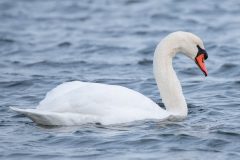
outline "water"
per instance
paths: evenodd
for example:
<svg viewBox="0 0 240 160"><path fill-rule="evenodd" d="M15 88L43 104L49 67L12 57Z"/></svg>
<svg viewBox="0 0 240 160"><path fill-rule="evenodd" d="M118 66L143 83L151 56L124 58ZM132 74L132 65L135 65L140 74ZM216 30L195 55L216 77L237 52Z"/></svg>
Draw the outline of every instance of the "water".
<svg viewBox="0 0 240 160"><path fill-rule="evenodd" d="M139 0L122 0L118 1L102 0L97 1L85 0L78 1L70 0L51 0L47 1L37 0L0 0L0 7L0 100L0 159L105 159L162 159L173 160L234 159L240 159L240 69L240 14L239 10L240 4L239 0L225 1L204 1L152 0L147 1ZM38 126L30 120L9 110L8 106L18 106L22 108L34 108L44 96L46 92L62 82L76 80L116 84L128 87L138 91L151 98L158 103L161 103L152 72L152 62L153 52L157 44L166 34L177 30L183 30L192 32L200 36L204 40L209 56L207 63L209 75L206 79L194 63L186 57L179 55L174 59L174 66L182 83L184 92L189 108L189 115L187 119L181 122L140 121L126 124L107 126L92 124L70 127L48 127Z"/></svg>

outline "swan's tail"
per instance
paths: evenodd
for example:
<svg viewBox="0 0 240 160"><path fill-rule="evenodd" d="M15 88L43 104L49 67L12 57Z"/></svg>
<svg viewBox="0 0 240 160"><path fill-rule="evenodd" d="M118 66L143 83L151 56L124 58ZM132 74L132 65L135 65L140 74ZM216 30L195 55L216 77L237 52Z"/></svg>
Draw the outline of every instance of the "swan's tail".
<svg viewBox="0 0 240 160"><path fill-rule="evenodd" d="M94 123L98 121L97 117L92 115L85 115L73 113L57 113L53 112L43 111L36 109L21 109L14 107L10 107L10 109L16 112L24 115L29 118L36 123L42 125L77 125L85 123Z"/></svg>
<svg viewBox="0 0 240 160"><path fill-rule="evenodd" d="M10 109L20 114L22 114L29 118L33 121L37 123L37 124L46 125L57 125L57 123L55 123L59 121L59 118L58 121L56 121L57 119L58 116L53 114L54 113L51 113L40 111L36 109L21 109L13 107L10 107Z"/></svg>

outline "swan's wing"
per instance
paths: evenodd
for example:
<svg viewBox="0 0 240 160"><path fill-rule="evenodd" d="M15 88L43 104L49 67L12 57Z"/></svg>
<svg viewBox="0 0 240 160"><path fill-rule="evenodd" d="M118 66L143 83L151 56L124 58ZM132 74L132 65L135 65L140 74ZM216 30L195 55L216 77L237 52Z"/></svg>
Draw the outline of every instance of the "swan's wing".
<svg viewBox="0 0 240 160"><path fill-rule="evenodd" d="M109 114L109 111L114 111L118 109L127 111L133 109L142 110L146 112L150 110L159 110L159 107L151 100L145 96L135 91L125 87L113 85L108 85L104 84L83 82L77 81L70 82L64 83L58 86L49 92L48 92L46 96L40 103L37 107L37 109L45 111L60 112L71 112L76 113L76 112L84 114Z"/></svg>
<svg viewBox="0 0 240 160"><path fill-rule="evenodd" d="M88 115L84 114L85 115L80 114L70 113L60 113L48 112L35 109L21 109L14 107L10 107L10 109L20 114L22 114L29 118L38 124L45 125L77 125L85 123L94 123L99 121L98 117L92 115Z"/></svg>
<svg viewBox="0 0 240 160"><path fill-rule="evenodd" d="M61 97L65 95L66 95L73 90L75 90L82 87L87 85L89 83L78 81L73 81L69 82L65 82L57 86L51 90L47 93L45 98L40 102L40 105L45 105L47 104L48 106L50 101L54 101L56 99L61 99L58 97Z"/></svg>

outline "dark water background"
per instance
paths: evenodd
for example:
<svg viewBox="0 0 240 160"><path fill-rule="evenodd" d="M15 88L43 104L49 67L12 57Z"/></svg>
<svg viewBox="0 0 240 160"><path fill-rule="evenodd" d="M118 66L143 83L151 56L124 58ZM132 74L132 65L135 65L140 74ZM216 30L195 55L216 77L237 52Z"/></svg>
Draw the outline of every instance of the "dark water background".
<svg viewBox="0 0 240 160"><path fill-rule="evenodd" d="M0 0L0 140L0 159L30 159L116 159L136 159L199 160L214 159L219 160L228 159L235 160L240 159L240 29L240 0L223 1L161 0L121 0L117 1L105 0L45 0ZM187 119L181 122L140 121L127 124L108 126L89 124L72 127L39 127L28 119L9 110L8 106L17 106L21 108L34 108L44 96L46 92L62 82L76 80L116 84L128 87L138 91L151 98L156 102L161 103L152 72L152 62L153 52L158 42L167 34L178 30L190 31L198 35L204 40L209 56L207 63L209 75L206 79L192 61L182 56L177 56L174 61L174 65L182 83L184 92L189 108L189 115Z"/></svg>

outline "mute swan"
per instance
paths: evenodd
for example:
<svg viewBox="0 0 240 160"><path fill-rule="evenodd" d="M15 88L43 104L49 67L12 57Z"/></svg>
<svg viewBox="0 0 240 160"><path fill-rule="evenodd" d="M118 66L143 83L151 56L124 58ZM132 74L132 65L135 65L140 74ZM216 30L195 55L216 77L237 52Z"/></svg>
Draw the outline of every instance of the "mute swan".
<svg viewBox="0 0 240 160"><path fill-rule="evenodd" d="M201 39L192 33L179 31L167 35L158 45L154 54L153 65L153 69L157 85L161 95L162 100L166 107L166 110L161 108L153 101L147 97L133 90L121 86L77 81L63 83L47 93L46 97L39 104L35 109L22 109L11 107L11 109L28 117L38 124L45 125L77 125L85 123L93 123L110 124L123 123L137 120L150 119L166 119L170 117L179 118L184 118L187 116L188 110L187 106L180 83L174 70L172 64L172 59L176 53L181 52L183 53L195 62L205 75L207 77L207 70L204 61L208 56Z"/></svg>

